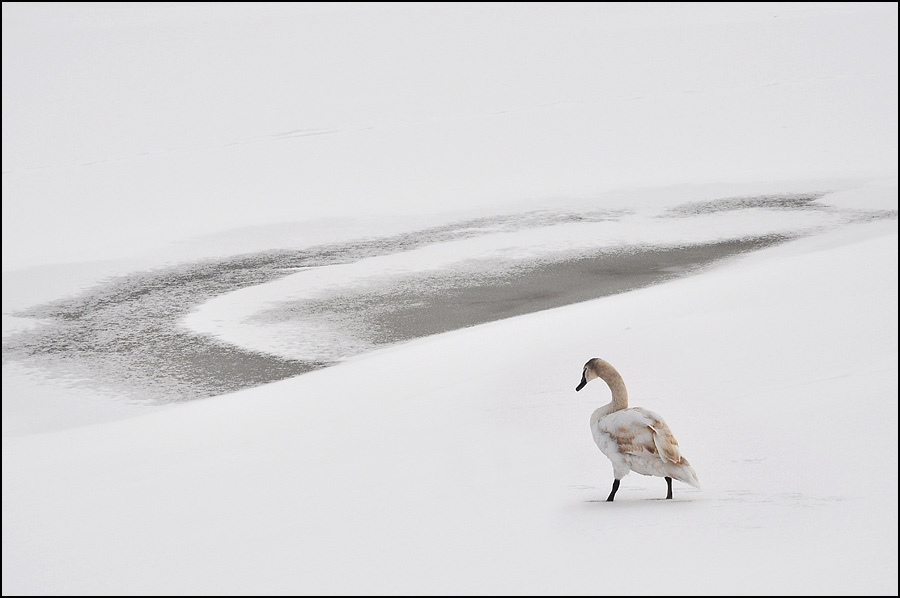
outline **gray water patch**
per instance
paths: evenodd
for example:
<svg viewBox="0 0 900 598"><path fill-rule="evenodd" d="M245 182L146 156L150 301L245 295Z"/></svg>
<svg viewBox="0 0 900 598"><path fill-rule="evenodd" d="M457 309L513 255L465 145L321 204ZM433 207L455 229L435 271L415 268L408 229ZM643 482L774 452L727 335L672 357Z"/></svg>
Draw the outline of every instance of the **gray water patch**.
<svg viewBox="0 0 900 598"><path fill-rule="evenodd" d="M880 220L898 219L898 210L870 210L848 209L841 209L848 222L859 223L871 222Z"/></svg>
<svg viewBox="0 0 900 598"><path fill-rule="evenodd" d="M779 194L726 198L709 201L684 204L666 210L660 217L688 217L723 212L757 209L780 211L818 211L837 215L846 223L861 223L887 219L895 219L899 216L897 210L871 210L844 208L818 203L819 199L828 196L830 192Z"/></svg>
<svg viewBox="0 0 900 598"><path fill-rule="evenodd" d="M314 247L309 249L269 251L175 265L111 278L75 296L26 309L11 315L40 322L34 328L13 333L3 339L3 363L14 362L41 369L68 383L115 389L137 399L160 403L188 400L234 391L290 377L327 366L329 361L285 359L240 348L186 330L177 323L191 310L218 295L281 278L301 269L348 263L369 257L398 253L426 245L496 233L577 221L603 221L618 218L618 213L599 210L587 213L538 211L521 214L473 219L396 235Z"/></svg>
<svg viewBox="0 0 900 598"><path fill-rule="evenodd" d="M663 216L693 216L728 211L744 210L756 208L776 210L826 210L831 208L814 202L830 193L828 192L777 194L753 196L724 198L710 201L685 204L671 208L665 212Z"/></svg>
<svg viewBox="0 0 900 598"><path fill-rule="evenodd" d="M304 323L323 321L338 322L356 342L377 346L413 339L616 294L662 282L694 271L728 257L781 243L791 238L782 234L755 238L724 241L710 244L673 247L628 247L582 255L519 263L514 266L483 271L450 271L436 275L408 276L387 281L375 289L351 290L326 297L288 302L259 313L252 320L259 324L296 323L298 330L304 330Z"/></svg>
<svg viewBox="0 0 900 598"><path fill-rule="evenodd" d="M431 244L571 222L616 220L628 212L542 211L474 219L407 233L297 250L268 251L174 265L112 278L74 296L10 314L43 322L33 328L12 333L3 339L3 362L41 369L49 375L70 383L127 395L131 398L155 404L189 400L235 391L302 374L334 363L330 358L288 359L241 348L184 329L178 322L193 309L216 296L290 275L300 269L349 263L370 257L399 253ZM788 236L771 236L676 248L639 247L534 261L495 264L482 270L455 271L391 281L365 292L349 291L320 300L288 304L262 315L262 322L329 322L355 351L630 290L685 274L724 257L785 241ZM892 217L858 211L847 219ZM804 200L786 205L806 205L814 200Z"/></svg>

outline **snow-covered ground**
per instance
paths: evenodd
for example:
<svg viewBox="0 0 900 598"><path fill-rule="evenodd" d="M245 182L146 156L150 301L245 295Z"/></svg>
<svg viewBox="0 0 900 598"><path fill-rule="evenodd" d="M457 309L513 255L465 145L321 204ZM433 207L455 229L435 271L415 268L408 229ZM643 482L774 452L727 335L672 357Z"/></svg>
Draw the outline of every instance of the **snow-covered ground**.
<svg viewBox="0 0 900 598"><path fill-rule="evenodd" d="M898 593L898 365L897 14L896 4L533 5L72 5L3 3L3 342L17 331L41 327L22 310L93 288L109 277L237 254L382 238L474 218L599 210L615 218L489 231L307 271L205 300L180 321L183 328L276 355L297 349L257 315L281 303L404 276L458 272L476 262L505 263L622 246L649 247L781 234L793 240L716 263L701 272L637 290L348 354L333 366L238 392L166 406L132 403L15 362L3 364L3 594L807 594L888 594ZM609 360L624 376L632 403L663 415L699 475L701 491L675 482L675 500L666 501L664 480L629 474L611 504L612 466L592 442L587 418L610 394L599 380L576 394L583 363L593 356ZM822 194L811 211L752 208L727 198L813 192Z"/></svg>
<svg viewBox="0 0 900 598"><path fill-rule="evenodd" d="M897 220L856 225L743 257L713 271L641 290L405 343L292 379L128 419L45 434L5 437L3 443L4 593L590 593L600 585L606 593L895 593L897 584ZM701 478L702 492L676 484L674 501L664 501L664 481L630 474L614 503L603 502L612 480L611 466L593 444L587 424L591 411L610 397L599 381L575 394L584 360L602 355L623 372L632 402L663 414Z"/></svg>

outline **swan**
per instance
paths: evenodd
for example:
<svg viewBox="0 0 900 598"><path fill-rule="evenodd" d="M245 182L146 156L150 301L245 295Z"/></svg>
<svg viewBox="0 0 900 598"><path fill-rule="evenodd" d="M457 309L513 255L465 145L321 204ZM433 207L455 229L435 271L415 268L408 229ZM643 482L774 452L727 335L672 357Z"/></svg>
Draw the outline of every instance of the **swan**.
<svg viewBox="0 0 900 598"><path fill-rule="evenodd" d="M640 408L628 408L627 390L620 374L611 364L602 359L594 358L585 363L581 380L575 390L579 391L591 380L599 378L605 381L611 390L612 398L610 403L595 410L589 419L593 437L599 448L613 463L614 481L607 501L613 501L621 480L630 470L643 475L664 477L668 487L666 499L672 499L672 478L700 489L696 473L680 452L678 444L670 430L660 416L648 410Z"/></svg>

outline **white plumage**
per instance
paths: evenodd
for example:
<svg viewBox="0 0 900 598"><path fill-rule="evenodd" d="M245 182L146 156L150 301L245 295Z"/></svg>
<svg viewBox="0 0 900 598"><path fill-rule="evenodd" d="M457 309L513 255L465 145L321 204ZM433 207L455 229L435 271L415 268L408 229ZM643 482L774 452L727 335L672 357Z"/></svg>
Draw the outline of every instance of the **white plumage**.
<svg viewBox="0 0 900 598"><path fill-rule="evenodd" d="M630 470L643 475L665 477L668 486L667 499L672 499L671 479L675 479L699 489L699 482L695 471L681 454L678 444L669 428L658 414L642 408L628 408L627 392L622 377L610 363L595 357L585 364L582 379L575 391L580 390L590 381L596 378L604 379L612 392L612 401L592 414L590 424L593 437L599 448L612 461L614 476L613 488L607 500L612 502L622 479Z"/></svg>

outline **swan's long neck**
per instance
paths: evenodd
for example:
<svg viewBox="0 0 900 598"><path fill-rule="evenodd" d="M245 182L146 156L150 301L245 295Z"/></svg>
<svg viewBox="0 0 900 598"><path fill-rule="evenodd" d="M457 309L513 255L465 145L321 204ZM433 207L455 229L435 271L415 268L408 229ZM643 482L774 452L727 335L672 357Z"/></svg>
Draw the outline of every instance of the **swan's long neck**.
<svg viewBox="0 0 900 598"><path fill-rule="evenodd" d="M594 371L610 388L612 399L610 403L601 409L605 411L604 415L620 410L628 408L628 395L623 378L613 366L607 362L597 359L594 367Z"/></svg>

